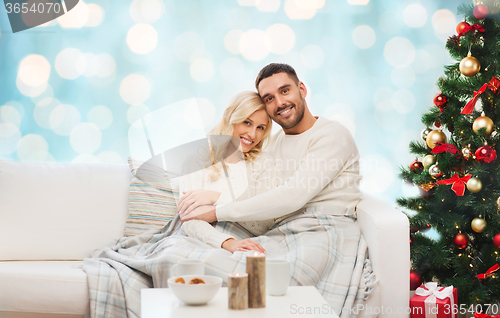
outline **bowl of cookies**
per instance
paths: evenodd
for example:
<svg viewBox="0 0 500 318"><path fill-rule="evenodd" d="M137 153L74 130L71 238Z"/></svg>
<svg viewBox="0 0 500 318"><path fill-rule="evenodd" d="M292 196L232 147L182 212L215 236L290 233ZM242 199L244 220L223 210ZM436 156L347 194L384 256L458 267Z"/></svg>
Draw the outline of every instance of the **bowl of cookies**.
<svg viewBox="0 0 500 318"><path fill-rule="evenodd" d="M203 305L212 299L213 299L222 285L222 278L216 276L206 275L182 275L180 276L176 276L169 278L167 282L169 287L175 295L175 296L188 305Z"/></svg>

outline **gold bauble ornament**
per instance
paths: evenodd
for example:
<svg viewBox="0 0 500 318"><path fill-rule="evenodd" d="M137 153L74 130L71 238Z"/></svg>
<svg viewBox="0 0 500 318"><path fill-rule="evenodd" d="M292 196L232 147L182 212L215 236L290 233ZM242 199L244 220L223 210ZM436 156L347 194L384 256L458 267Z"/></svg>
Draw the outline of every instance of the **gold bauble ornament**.
<svg viewBox="0 0 500 318"><path fill-rule="evenodd" d="M465 159L469 159L471 157L471 153L470 144L469 146L462 148L462 154Z"/></svg>
<svg viewBox="0 0 500 318"><path fill-rule="evenodd" d="M494 124L492 120L488 117L484 115L484 111L481 116L477 118L476 119L473 123L472 128L475 133L478 134L478 131L482 128L486 128L485 135L485 137L487 137L493 132L494 128Z"/></svg>
<svg viewBox="0 0 500 318"><path fill-rule="evenodd" d="M473 177L468 180L466 185L468 190L473 193L476 193L482 190L482 183L480 179Z"/></svg>
<svg viewBox="0 0 500 318"><path fill-rule="evenodd" d="M481 66L479 60L471 56L471 55L470 51L469 53L460 63L459 67L460 71L464 76L471 77L476 75L480 70Z"/></svg>
<svg viewBox="0 0 500 318"><path fill-rule="evenodd" d="M495 14L500 13L500 0L472 0L475 5L479 4L483 4L487 6L489 14Z"/></svg>
<svg viewBox="0 0 500 318"><path fill-rule="evenodd" d="M486 227L487 223L485 220L479 217L478 218L474 218L471 223L471 226L474 231L478 233L479 233L483 232Z"/></svg>
<svg viewBox="0 0 500 318"><path fill-rule="evenodd" d="M447 138L445 134L439 129L440 130L433 130L427 135L426 142L429 148L433 149L436 145L436 143L445 143L447 142Z"/></svg>
<svg viewBox="0 0 500 318"><path fill-rule="evenodd" d="M439 168L435 163L434 165L430 166L429 171L429 175L430 173L431 177L435 179L443 175L442 171Z"/></svg>
<svg viewBox="0 0 500 318"><path fill-rule="evenodd" d="M498 197L496 201L497 209L500 210L500 197Z"/></svg>
<svg viewBox="0 0 500 318"><path fill-rule="evenodd" d="M427 155L423 158L422 162L425 169L427 169L432 165L435 163L436 159L433 155Z"/></svg>

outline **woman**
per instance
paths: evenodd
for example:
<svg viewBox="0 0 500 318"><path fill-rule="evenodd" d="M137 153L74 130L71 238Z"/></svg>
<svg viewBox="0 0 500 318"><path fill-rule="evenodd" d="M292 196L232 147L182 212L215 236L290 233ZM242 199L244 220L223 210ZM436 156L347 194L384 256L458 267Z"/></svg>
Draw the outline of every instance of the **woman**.
<svg viewBox="0 0 500 318"><path fill-rule="evenodd" d="M272 122L259 95L254 92L246 91L235 95L224 112L222 120L210 131L209 136L232 136L220 146L215 146L212 138L211 146L212 166L192 174L182 177L179 181L179 191L182 195L178 204L178 211L185 208L195 201L208 205L229 203L233 200L242 200L266 191L271 188L275 173L274 162L270 156L262 151L262 147L270 138ZM220 232L205 221L197 220L192 220L182 224L181 231L186 235L200 240L214 247L221 247L231 252L240 251L256 250L265 253L261 245L251 239L237 240L230 235ZM237 223L253 235L257 236L266 233L274 223L274 219L269 220Z"/></svg>

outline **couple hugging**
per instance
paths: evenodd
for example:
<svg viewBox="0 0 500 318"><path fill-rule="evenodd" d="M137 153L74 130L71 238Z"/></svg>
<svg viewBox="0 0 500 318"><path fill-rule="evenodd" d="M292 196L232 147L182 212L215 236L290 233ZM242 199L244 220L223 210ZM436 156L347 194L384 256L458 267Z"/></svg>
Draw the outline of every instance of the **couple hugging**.
<svg viewBox="0 0 500 318"><path fill-rule="evenodd" d="M182 232L186 235L200 240L216 248L223 248L231 252L254 250L266 253L265 249L257 242L251 239L238 240L226 233L221 233L208 224L215 221L235 221L254 236L264 235L277 222L293 212L300 213L306 208L328 214L333 206L345 207L345 215L352 214L361 196L358 186L361 178L359 174L359 155L353 139L347 129L337 122L320 117L314 117L309 110L305 99L307 92L305 85L298 78L294 69L289 65L272 63L263 68L257 77L255 84L258 94L250 91L240 93L234 97L218 125L211 131L209 135L231 135L238 144L239 151L230 151L235 145L230 144L222 153L228 176L224 174L219 163L202 171L184 177L180 182L181 199L178 204L178 212L183 223ZM272 120L284 129L270 138ZM242 195L236 195L238 202L231 202L226 177L234 192ZM250 170L250 180L244 178ZM262 146L268 144L265 154Z"/></svg>
<svg viewBox="0 0 500 318"><path fill-rule="evenodd" d="M311 115L305 100L307 92L304 83L300 82L293 68L285 64L270 64L262 69L256 80L257 93L245 92L237 95L224 113L222 120L210 134L232 136L226 146L211 151L213 165L179 178L179 190L182 195L178 205L179 213L162 228L131 237L120 238L93 252L91 257L84 260L83 270L87 273L91 317L141 317L141 288L166 288L172 266L181 260L195 259L204 261L206 274L218 276L227 284L227 274L246 271L246 251L253 250L266 253L267 259L285 259L290 261L291 280L289 285L315 286L339 317L353 317L351 309L367 300L377 284L368 256L368 248L356 221L355 208L360 199L358 151L350 132L340 123ZM284 129L270 138L272 120ZM266 152L262 151L265 140L269 140ZM228 152L227 147L241 150Z"/></svg>

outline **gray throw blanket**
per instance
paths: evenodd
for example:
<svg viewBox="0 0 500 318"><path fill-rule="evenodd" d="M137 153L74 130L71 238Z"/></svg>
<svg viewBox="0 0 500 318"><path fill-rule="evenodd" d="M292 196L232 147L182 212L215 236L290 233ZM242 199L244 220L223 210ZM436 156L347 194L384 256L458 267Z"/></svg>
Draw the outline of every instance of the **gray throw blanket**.
<svg viewBox="0 0 500 318"><path fill-rule="evenodd" d="M356 221L356 213L342 207L308 208L300 210L274 225L265 235L253 238L264 247L268 259L278 258L290 260L292 279L289 285L315 286L332 308L341 317L352 317L351 309L366 300L374 286L375 278L368 257L367 245ZM225 287L227 283L227 274L234 272L245 272L245 252L231 253L227 250L214 248L198 240L182 235L180 229L180 220L178 215L160 230L147 232L136 237L124 237L109 243L104 247L93 252L91 258L84 259L83 270L87 273L88 279L91 317L129 317L140 317L140 292L142 288L166 288L172 264L184 259L200 259L204 261L206 274L223 277ZM228 222L218 222L213 225L220 231L230 234L239 239L252 237L250 233L236 223Z"/></svg>

